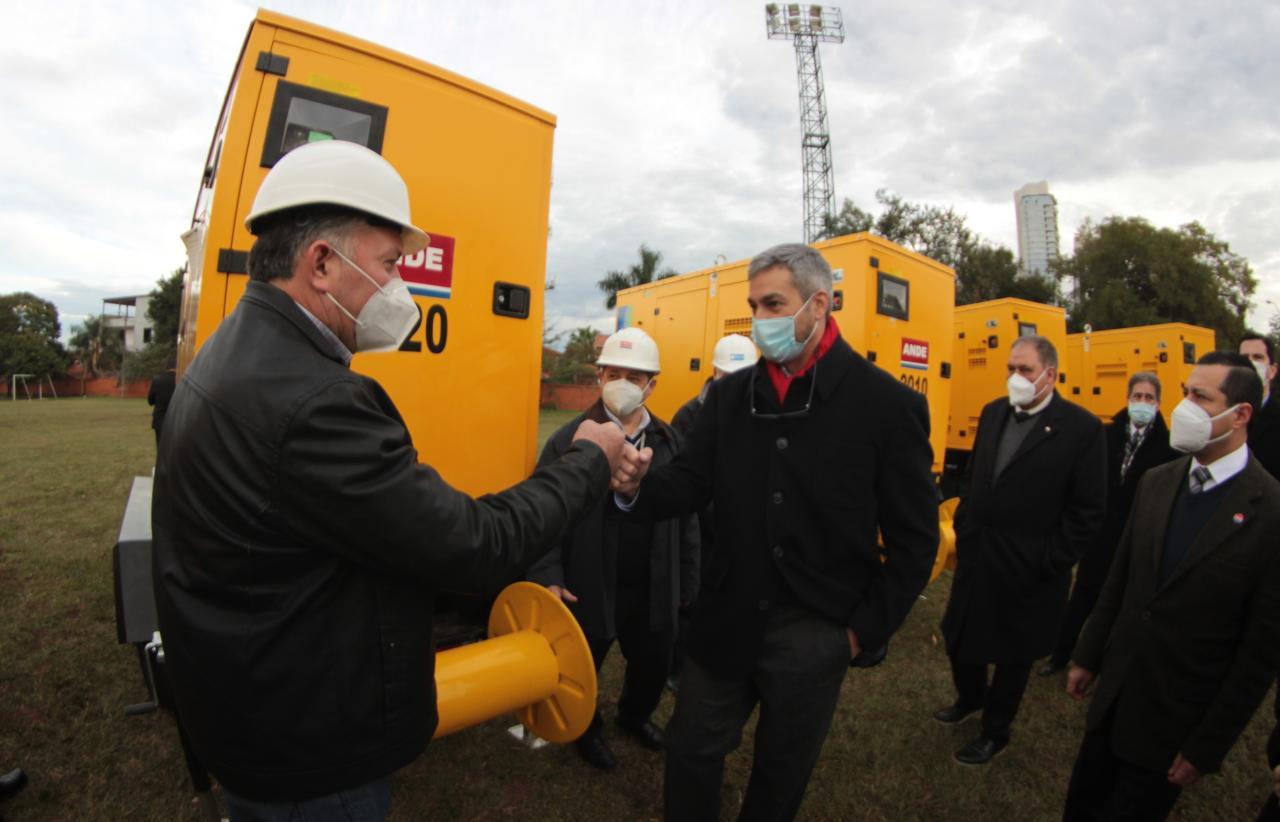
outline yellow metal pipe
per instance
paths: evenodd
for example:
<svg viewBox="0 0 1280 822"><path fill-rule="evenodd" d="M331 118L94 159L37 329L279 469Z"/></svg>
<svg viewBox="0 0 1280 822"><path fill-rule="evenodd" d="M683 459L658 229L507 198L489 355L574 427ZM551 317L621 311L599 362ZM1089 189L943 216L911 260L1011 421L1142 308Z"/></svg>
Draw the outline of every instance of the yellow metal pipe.
<svg viewBox="0 0 1280 822"><path fill-rule="evenodd" d="M558 666L550 645L543 636L532 630L522 631L441 652L437 657L436 681L439 719L436 736L442 736L546 699L555 689L559 676Z"/></svg>

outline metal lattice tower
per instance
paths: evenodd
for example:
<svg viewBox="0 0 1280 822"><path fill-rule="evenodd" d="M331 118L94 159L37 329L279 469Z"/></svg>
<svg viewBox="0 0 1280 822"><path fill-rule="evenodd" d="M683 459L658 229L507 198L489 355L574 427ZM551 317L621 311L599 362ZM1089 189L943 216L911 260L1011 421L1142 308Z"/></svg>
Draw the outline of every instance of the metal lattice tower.
<svg viewBox="0 0 1280 822"><path fill-rule="evenodd" d="M825 231L825 218L834 215L834 178L830 137L818 48L820 42L842 43L845 37L840 8L812 5L771 3L765 6L768 39L792 41L795 47L800 101L804 190L803 194L805 243L812 243Z"/></svg>

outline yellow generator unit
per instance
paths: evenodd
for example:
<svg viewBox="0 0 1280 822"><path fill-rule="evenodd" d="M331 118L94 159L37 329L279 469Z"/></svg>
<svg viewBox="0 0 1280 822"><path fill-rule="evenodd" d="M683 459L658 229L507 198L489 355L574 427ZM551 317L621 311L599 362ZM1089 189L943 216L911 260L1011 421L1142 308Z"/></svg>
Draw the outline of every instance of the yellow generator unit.
<svg viewBox="0 0 1280 822"><path fill-rule="evenodd" d="M1042 335L1054 343L1062 360L1066 352L1066 324L1064 308L1013 298L1005 298L955 307L955 356L947 444L948 451L971 452L982 408L993 399L1005 395L1008 376L1007 364L1010 345L1016 338L1029 335ZM1058 371L1063 373L1064 367L1060 362Z"/></svg>
<svg viewBox="0 0 1280 822"><path fill-rule="evenodd" d="M1128 378L1135 372L1148 371L1157 374L1162 384L1161 411L1166 420L1182 398L1182 386L1199 356L1215 349L1214 330L1181 323L1162 324L1079 333L1068 335L1065 395L1108 423L1116 412L1126 407Z"/></svg>
<svg viewBox="0 0 1280 822"><path fill-rule="evenodd" d="M941 473L946 434L945 422L951 395L952 327L955 290L953 269L869 233L860 233L812 244L834 269L834 316L844 337L854 349L910 387L926 395L930 409L935 472ZM747 301L747 259L620 291L618 295L618 328L637 326L648 332L658 343L664 371L647 406L667 421L681 405L697 394L712 371L712 351L719 338L734 333L751 335L751 314Z"/></svg>
<svg viewBox="0 0 1280 822"><path fill-rule="evenodd" d="M408 184L413 220L432 236L431 247L399 261L400 272L419 306L420 323L397 353L356 355L352 368L378 379L397 404L420 452L456 486L474 495L497 490L523 479L533 469L536 441L544 284L554 116L525 103L435 66L376 45L272 12L260 11L249 29L210 145L186 242L188 261L179 338L179 366L182 370L235 306L247 283L247 255L254 240L242 223L265 173L290 149L310 141L337 139L360 143L385 156Z"/></svg>

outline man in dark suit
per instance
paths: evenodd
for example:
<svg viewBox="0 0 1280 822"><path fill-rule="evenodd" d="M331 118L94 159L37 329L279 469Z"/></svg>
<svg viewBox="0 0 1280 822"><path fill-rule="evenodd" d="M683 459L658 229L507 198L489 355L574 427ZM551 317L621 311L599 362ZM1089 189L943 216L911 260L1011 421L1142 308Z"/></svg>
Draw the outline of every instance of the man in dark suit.
<svg viewBox="0 0 1280 822"><path fill-rule="evenodd" d="M1114 416L1105 430L1107 454L1107 504L1105 521L1099 537L1080 560L1072 593L1053 655L1037 673L1043 677L1065 670L1079 634L1100 593L1129 513L1139 479L1150 468L1174 459L1178 454L1169 447L1168 430L1160 413L1161 385L1156 374L1149 372L1137 372L1130 377L1128 384L1128 405Z"/></svg>
<svg viewBox="0 0 1280 822"><path fill-rule="evenodd" d="M567 603L586 635L598 673L616 638L627 662L621 694L617 702L616 726L652 750L662 751L665 738L650 718L661 697L668 674L677 625L677 610L697 597L699 544L696 516L640 523L621 517L611 500L603 499L528 571L528 579L542 584ZM645 331L635 327L620 330L606 340L596 363L603 396L584 413L556 431L546 443L537 467L553 463L572 447L574 434L585 419L619 427L633 446L652 448L654 465L670 463L680 446L680 439L670 425L650 413L644 404L657 382L660 365L658 347ZM590 727L575 744L587 764L605 771L615 770L618 761L605 739L603 719L598 709Z"/></svg>
<svg viewBox="0 0 1280 822"><path fill-rule="evenodd" d="M1261 398L1261 384L1247 359L1237 354L1215 352L1203 356L1185 382L1186 397L1171 416L1171 446L1192 455L1150 470L1139 484L1132 512L1102 594L1076 648L1067 684L1068 694L1081 699L1100 675L1067 796L1064 819L1164 819L1183 788L1217 769L1264 697L1280 666L1280 555L1274 539L1280 530L1280 485L1246 449L1247 425Z"/></svg>
<svg viewBox="0 0 1280 822"><path fill-rule="evenodd" d="M667 820L718 820L724 757L740 744L742 727L759 703L752 774L740 812L743 819L790 819L795 815L829 727L847 668L878 663L926 582L938 547L937 498L932 479L926 401L849 348L831 315L832 274L821 254L806 245L786 244L766 250L749 263L748 301L753 311L753 337L764 359L713 384L688 441L673 463L651 471L641 484L615 484L640 517L671 517L700 511L713 500L717 542L695 616L673 717L668 727L664 803Z"/></svg>
<svg viewBox="0 0 1280 822"><path fill-rule="evenodd" d="M1275 362L1273 341L1268 337L1248 330L1243 336L1238 348L1239 353L1249 358L1262 382L1263 389L1261 405L1251 419L1248 432L1248 443L1250 451L1274 477L1280 478L1280 403L1270 403L1270 389L1278 370Z"/></svg>
<svg viewBox="0 0 1280 822"><path fill-rule="evenodd" d="M1263 387L1262 406L1250 420L1248 434L1249 450L1272 476L1280 480L1280 402L1270 403L1271 388L1277 373L1274 345L1271 338L1253 331L1246 331L1239 344L1238 353L1248 357L1261 378ZM1269 765L1280 773L1280 682L1278 682L1274 708L1277 723L1270 736L1266 747ZM1268 797L1262 818L1280 821L1280 805L1274 793Z"/></svg>
<svg viewBox="0 0 1280 822"><path fill-rule="evenodd" d="M154 377L149 388L147 400L149 405L153 406L152 419L152 425L158 450L163 423L176 386L176 364L171 360L166 371Z"/></svg>
<svg viewBox="0 0 1280 822"><path fill-rule="evenodd" d="M956 511L957 566L942 626L957 696L953 704L933 714L939 723L955 724L982 710L982 732L954 754L957 761L970 765L984 765L1009 744L1011 726L1027 683L1033 660L1051 653L1068 601L1072 568L1096 538L1103 522L1106 490L1105 442L1101 423L1090 413L1060 397L1054 390L1058 361L1053 343L1038 335L1015 339L1009 354L1008 397L995 400L982 409L970 467L970 484ZM995 666L988 682L988 664Z"/></svg>

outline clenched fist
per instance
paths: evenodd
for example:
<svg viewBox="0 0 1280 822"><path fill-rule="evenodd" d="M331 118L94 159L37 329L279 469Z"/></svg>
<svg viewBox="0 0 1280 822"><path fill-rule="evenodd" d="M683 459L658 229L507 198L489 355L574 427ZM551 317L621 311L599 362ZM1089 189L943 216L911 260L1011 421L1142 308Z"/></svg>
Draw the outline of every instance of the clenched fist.
<svg viewBox="0 0 1280 822"><path fill-rule="evenodd" d="M624 447L634 451L635 449L627 444L622 429L613 423L600 423L590 420L586 420L580 424L573 437L573 442L584 440L595 443L604 453L609 463L611 477L616 475L623 460Z"/></svg>
<svg viewBox="0 0 1280 822"><path fill-rule="evenodd" d="M623 458L620 464L614 471L610 487L613 491L626 498L634 498L639 488L640 483L646 474L651 464L653 453L651 447L638 450L629 445L624 449Z"/></svg>

